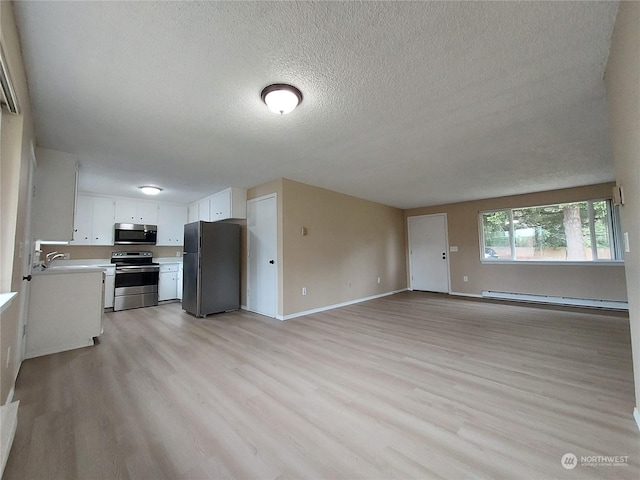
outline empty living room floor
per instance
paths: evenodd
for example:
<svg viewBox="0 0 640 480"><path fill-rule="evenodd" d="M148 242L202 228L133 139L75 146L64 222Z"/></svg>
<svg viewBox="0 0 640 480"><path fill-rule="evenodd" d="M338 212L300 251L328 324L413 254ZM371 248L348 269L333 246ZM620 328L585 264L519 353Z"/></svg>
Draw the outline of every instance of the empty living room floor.
<svg viewBox="0 0 640 480"><path fill-rule="evenodd" d="M134 478L165 479L236 478L240 479L471 478L531 479L640 478L640 434L633 418L634 394L628 317L481 302L417 292L408 292L283 322L243 311L219 314L201 320L184 313L178 303L108 314L98 346L27 360L22 365L14 398L20 401L18 429L3 479L103 479ZM574 464L560 462L565 454L575 454Z"/></svg>

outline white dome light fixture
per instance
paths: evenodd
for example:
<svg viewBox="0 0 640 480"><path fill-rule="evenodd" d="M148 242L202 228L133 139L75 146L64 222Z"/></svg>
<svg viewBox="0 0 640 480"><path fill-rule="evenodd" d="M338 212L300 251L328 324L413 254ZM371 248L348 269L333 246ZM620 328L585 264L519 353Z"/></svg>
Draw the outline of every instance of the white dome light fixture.
<svg viewBox="0 0 640 480"><path fill-rule="evenodd" d="M142 192L148 195L155 195L159 194L162 190L161 188L153 186L141 186L138 188L140 188Z"/></svg>
<svg viewBox="0 0 640 480"><path fill-rule="evenodd" d="M293 86L286 84L273 84L264 88L261 94L261 97L264 102L274 113L283 114L289 113L295 109L302 101L303 97L299 89Z"/></svg>

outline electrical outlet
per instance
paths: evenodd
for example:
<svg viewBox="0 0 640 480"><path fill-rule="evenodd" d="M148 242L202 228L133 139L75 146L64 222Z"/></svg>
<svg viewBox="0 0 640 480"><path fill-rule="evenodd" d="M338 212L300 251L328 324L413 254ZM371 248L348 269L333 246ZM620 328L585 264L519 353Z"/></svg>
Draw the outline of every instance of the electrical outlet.
<svg viewBox="0 0 640 480"><path fill-rule="evenodd" d="M465 275L464 277L463 275L463 280L464 282L468 282L469 278L469 277Z"/></svg>
<svg viewBox="0 0 640 480"><path fill-rule="evenodd" d="M181 256L181 252L179 251L177 251L175 255L176 257L180 257Z"/></svg>
<svg viewBox="0 0 640 480"><path fill-rule="evenodd" d="M64 257L62 257L66 260L69 260L70 258L70 253L64 253Z"/></svg>
<svg viewBox="0 0 640 480"><path fill-rule="evenodd" d="M380 284L381 282L381 277L377 277L377 283Z"/></svg>
<svg viewBox="0 0 640 480"><path fill-rule="evenodd" d="M307 289L306 287L302 287L302 295L304 295L302 296L307 295Z"/></svg>

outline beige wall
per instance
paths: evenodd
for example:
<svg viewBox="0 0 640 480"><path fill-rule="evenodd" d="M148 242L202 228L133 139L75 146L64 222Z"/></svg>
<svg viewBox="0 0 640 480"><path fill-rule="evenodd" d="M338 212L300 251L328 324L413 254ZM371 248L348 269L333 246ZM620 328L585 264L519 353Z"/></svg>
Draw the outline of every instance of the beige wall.
<svg viewBox="0 0 640 480"><path fill-rule="evenodd" d="M0 6L0 35L21 110L21 115L13 117L3 110L1 131L2 179L2 226L2 244L0 261L4 266L7 261L11 266L10 290L18 292L18 296L0 318L0 402L4 404L13 386L19 366L19 347L20 303L25 292L25 284L22 280L22 258L16 253L20 251L20 244L24 239L27 228L29 191L28 186L28 177L34 134L26 79L12 6L11 2L1 1ZM9 198L5 198L5 181L12 184L6 191L11 192ZM1 289L5 292L7 279L3 278ZM7 362L8 350L11 346L11 354ZM11 172L5 179L5 172ZM7 217L11 220L4 224ZM26 247L27 252L31 249Z"/></svg>
<svg viewBox="0 0 640 480"><path fill-rule="evenodd" d="M449 245L458 247L459 252L450 252L451 292L478 295L484 290L598 299L611 300L626 300L625 274L623 266L587 265L583 266L559 265L510 264L490 265L481 263L478 217L479 211L512 207L531 206L610 197L613 183L591 186L490 199L477 201L405 210L405 217L428 214L447 213ZM462 281L465 275L469 277L469 282Z"/></svg>
<svg viewBox="0 0 640 480"><path fill-rule="evenodd" d="M401 210L316 187L284 179L282 193L283 270L284 316L406 288L405 235L403 215ZM307 296L301 296L301 287L307 287ZM301 234L301 227L307 228L307 236ZM381 277L381 283L377 284L377 277Z"/></svg>
<svg viewBox="0 0 640 480"><path fill-rule="evenodd" d="M629 309L635 382L636 404L640 410L640 51L640 2L621 2L618 10L605 77L608 98L612 148L617 182L624 190L626 204L620 208L622 228L629 235L630 252L625 254L627 288L629 293Z"/></svg>

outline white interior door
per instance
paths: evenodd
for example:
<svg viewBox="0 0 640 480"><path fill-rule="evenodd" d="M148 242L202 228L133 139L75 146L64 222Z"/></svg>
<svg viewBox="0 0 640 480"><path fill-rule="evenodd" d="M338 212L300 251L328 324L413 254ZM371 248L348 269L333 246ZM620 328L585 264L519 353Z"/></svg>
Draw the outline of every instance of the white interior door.
<svg viewBox="0 0 640 480"><path fill-rule="evenodd" d="M247 224L248 267L247 308L251 311L272 317L276 317L277 301L277 202L276 194L248 201Z"/></svg>
<svg viewBox="0 0 640 480"><path fill-rule="evenodd" d="M449 271L446 215L442 214L408 217L408 234L409 238L411 289L447 293L449 292Z"/></svg>

